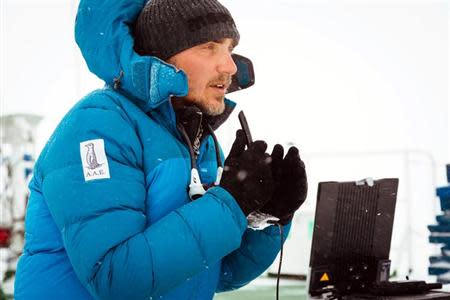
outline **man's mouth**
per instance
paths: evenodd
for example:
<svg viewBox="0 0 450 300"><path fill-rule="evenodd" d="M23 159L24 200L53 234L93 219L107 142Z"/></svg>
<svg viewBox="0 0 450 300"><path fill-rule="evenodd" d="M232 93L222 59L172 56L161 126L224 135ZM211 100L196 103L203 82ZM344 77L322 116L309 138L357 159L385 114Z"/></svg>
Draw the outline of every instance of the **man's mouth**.
<svg viewBox="0 0 450 300"><path fill-rule="evenodd" d="M209 86L225 93L229 86L229 84L227 83L216 83L211 85Z"/></svg>

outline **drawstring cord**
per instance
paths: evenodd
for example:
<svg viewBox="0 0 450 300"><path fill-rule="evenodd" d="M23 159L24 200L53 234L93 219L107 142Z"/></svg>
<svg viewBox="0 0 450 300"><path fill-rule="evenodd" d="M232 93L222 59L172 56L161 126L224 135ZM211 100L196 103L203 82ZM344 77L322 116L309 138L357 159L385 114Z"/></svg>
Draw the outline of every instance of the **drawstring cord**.
<svg viewBox="0 0 450 300"><path fill-rule="evenodd" d="M209 187L219 185L222 176L223 170L223 166L222 162L220 158L220 152L218 142L216 137L210 125L206 124L208 130L212 136L214 142L216 157L217 167L217 171L216 178L215 182L211 185L202 184L200 178L192 144L186 131L184 127L181 123L177 123L177 127L181 134L186 144L187 144L190 156L191 168L191 178L189 186L189 195L192 200L195 200L202 196L206 191Z"/></svg>
<svg viewBox="0 0 450 300"><path fill-rule="evenodd" d="M191 169L197 169L196 160L195 162L193 147L188 135L184 127L181 123L177 123L177 127L179 130L184 140L188 147L189 153L190 155Z"/></svg>
<svg viewBox="0 0 450 300"><path fill-rule="evenodd" d="M215 135L213 130L210 125L211 124L206 123L206 126L212 137L213 138L216 155L217 166L218 166L216 177L216 182L215 180L214 185L219 185L222 176L223 170L223 164L221 159L220 158L220 150L218 141L216 135Z"/></svg>

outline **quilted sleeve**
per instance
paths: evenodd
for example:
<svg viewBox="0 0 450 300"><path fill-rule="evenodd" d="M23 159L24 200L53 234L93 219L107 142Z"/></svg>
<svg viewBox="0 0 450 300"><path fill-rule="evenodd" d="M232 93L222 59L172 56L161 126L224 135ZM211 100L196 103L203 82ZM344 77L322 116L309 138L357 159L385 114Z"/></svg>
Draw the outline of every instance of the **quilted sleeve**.
<svg viewBox="0 0 450 300"><path fill-rule="evenodd" d="M100 108L84 108L73 111L66 117L50 140L42 157L45 164L41 166L40 174L43 193L53 218L62 235L64 244L71 263L80 281L96 299L149 299L163 295L188 278L212 265L239 247L246 225L246 220L233 198L221 188L212 189L199 199L174 211L148 227L146 223L145 204L146 193L142 165L142 148L138 137L131 124L119 112ZM85 142L102 140L104 145L104 156L101 148L95 148L96 155L84 153L80 156L80 145L87 146ZM90 172L96 179L87 181L86 172ZM102 168L104 175L92 174Z"/></svg>
<svg viewBox="0 0 450 300"><path fill-rule="evenodd" d="M243 236L242 242L241 246L230 254L226 256L222 262L221 278L216 291L220 292L237 289L247 284L260 275L272 264L280 250L281 243L280 238L280 232L278 226L270 226L262 230L247 229ZM283 236L285 241L290 230L290 224L283 226Z"/></svg>

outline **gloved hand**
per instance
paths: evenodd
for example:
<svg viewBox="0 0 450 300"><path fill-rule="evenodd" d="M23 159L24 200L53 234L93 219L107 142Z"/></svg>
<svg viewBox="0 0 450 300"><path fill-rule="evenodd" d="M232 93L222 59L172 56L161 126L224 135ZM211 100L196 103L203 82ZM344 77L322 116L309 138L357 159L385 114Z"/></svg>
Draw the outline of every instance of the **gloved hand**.
<svg viewBox="0 0 450 300"><path fill-rule="evenodd" d="M307 194L307 179L304 162L300 159L298 148L292 146L283 160L284 148L278 144L274 147L271 156L272 160L271 164L273 177L275 182L275 188L272 199L260 209L261 212L272 215L280 219L279 223L286 226L292 219L295 211L302 205L306 198Z"/></svg>
<svg viewBox="0 0 450 300"><path fill-rule="evenodd" d="M239 129L236 133L236 138L229 154L225 161L224 171L220 182L220 186L226 189L236 200L246 217L251 213L259 209L270 200L274 189L274 184L272 176L270 155L266 153L267 145L264 141L254 141L247 150L245 150L246 142L246 138L243 130Z"/></svg>

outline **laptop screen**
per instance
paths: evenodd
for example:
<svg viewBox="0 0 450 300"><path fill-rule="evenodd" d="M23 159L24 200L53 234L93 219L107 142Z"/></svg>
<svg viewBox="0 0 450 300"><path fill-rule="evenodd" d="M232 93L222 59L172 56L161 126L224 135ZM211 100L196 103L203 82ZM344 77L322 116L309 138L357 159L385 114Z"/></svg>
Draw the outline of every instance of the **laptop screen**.
<svg viewBox="0 0 450 300"><path fill-rule="evenodd" d="M369 285L377 280L377 274L380 274L379 270L389 258L391 240L398 184L398 179L391 178L374 181L370 180L355 182L319 182L313 237L310 262L311 267L309 293L313 295L319 294L324 287L334 286L341 293L345 294L362 291Z"/></svg>

